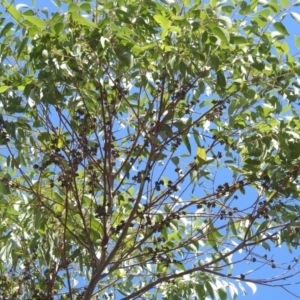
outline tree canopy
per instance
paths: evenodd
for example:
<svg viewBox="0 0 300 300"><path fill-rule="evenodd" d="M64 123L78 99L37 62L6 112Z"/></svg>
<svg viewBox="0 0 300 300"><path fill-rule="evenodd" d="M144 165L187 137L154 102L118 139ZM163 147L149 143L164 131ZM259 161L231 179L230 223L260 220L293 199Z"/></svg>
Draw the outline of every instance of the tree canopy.
<svg viewBox="0 0 300 300"><path fill-rule="evenodd" d="M295 11L300 1L191 1L117 0L90 1L54 0L46 8L12 2L1 0L0 54L0 91L1 107L0 130L0 295L1 299L219 299L235 299L245 293L247 284L254 292L259 284L286 287L299 272L298 258L293 250L299 246L299 206L300 134L299 102L300 72L299 55L295 49L300 46L300 36L291 36L285 22L289 17L296 25L300 23L300 15ZM266 253L280 247L291 252L279 261ZM260 269L267 269L271 276L261 276Z"/></svg>

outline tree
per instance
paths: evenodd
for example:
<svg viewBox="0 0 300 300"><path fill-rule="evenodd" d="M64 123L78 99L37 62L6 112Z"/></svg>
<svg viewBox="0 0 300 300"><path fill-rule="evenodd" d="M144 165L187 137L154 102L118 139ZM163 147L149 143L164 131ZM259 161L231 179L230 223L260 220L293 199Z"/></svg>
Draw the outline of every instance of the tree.
<svg viewBox="0 0 300 300"><path fill-rule="evenodd" d="M16 5L2 0L1 59L1 92L2 114L1 122L0 233L0 299L199 299L237 297L239 287L243 294L245 283L254 289L256 284L287 286L290 278L299 273L298 259L292 251L299 246L299 191L297 178L299 171L300 123L298 106L300 65L287 44L288 30L284 24L284 16L291 17L299 24L300 15L293 11L300 1L235 2L169 1L165 3L150 0L88 1L54 0L56 7L40 9L22 4ZM264 253L282 245L292 253L282 261L274 261ZM259 268L272 269L272 278L259 277ZM295 37L296 46L300 46L300 37Z"/></svg>

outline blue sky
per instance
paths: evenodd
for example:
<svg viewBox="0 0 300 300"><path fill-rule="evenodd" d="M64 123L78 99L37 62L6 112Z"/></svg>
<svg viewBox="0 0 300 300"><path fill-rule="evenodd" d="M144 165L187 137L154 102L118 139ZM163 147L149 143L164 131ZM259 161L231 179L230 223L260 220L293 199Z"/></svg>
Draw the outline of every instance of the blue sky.
<svg viewBox="0 0 300 300"><path fill-rule="evenodd" d="M246 299L267 300L288 299L295 299L291 294L289 294L281 288L272 288L261 286L257 286L257 292L253 295L250 287L246 288L247 292ZM299 50L291 46L294 44L294 37L299 35L300 29L300 24L296 22L288 15L287 15L283 22L288 30L290 34L290 36L287 40L290 46L291 54L295 54ZM284 258L288 253L283 244L282 248L273 248L271 252L266 251L262 251L262 255L266 254L271 257L277 262L284 261ZM270 267L265 267L262 269L255 271L255 278L259 275L263 278L267 278L272 276L274 270ZM52 1L46 0L47 1L40 0L36 0L36 7L39 8L48 7L49 12L54 11L54 6ZM300 287L296 285L296 286L287 287L291 292L299 295ZM226 177L226 171L219 172L219 178L221 184L223 180ZM29 1L24 1L15 1L15 4L23 4L31 6L33 2ZM239 272L244 273L245 267L235 267L235 273ZM291 279L291 282L300 282L300 275ZM252 197L253 193L250 192L243 196L247 201L247 197ZM300 251L296 250L294 253L295 258L300 256ZM300 7L296 7L292 10L300 14ZM255 269L255 264L251 265L247 265L247 269L251 268ZM242 293L239 289L239 295L242 295Z"/></svg>

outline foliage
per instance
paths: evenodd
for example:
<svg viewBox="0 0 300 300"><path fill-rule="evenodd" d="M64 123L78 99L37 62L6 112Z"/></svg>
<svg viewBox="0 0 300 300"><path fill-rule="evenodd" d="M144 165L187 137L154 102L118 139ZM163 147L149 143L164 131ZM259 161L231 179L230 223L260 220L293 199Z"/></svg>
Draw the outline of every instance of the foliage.
<svg viewBox="0 0 300 300"><path fill-rule="evenodd" d="M300 2L280 1L231 1L203 3L189 0L161 2L150 0L88 1L54 0L56 8L37 8L2 0L0 87L3 118L0 122L1 127L0 212L0 291L1 299L147 299L235 299L247 283L255 292L255 284L275 284L298 274L297 259L292 256L281 262L274 261L262 253L282 245L291 251L299 245L299 189L297 180L299 171L300 124L298 104L300 67L297 56L291 54L287 40L289 33L284 24L286 16L299 24L300 15L292 10ZM260 277L255 271L262 267L274 269L274 277ZM300 45L300 37L295 37L296 46Z"/></svg>

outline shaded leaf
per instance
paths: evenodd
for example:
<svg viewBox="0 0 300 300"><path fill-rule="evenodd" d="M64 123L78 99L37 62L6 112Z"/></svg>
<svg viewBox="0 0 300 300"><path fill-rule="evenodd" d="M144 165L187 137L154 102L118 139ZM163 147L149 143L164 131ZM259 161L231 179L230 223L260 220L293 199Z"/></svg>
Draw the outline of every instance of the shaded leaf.
<svg viewBox="0 0 300 300"><path fill-rule="evenodd" d="M10 194L10 190L8 184L2 181L0 181L0 190L1 194L6 195ZM14 213L14 210L13 209L9 209L8 212L9 213L17 215L19 213ZM8 206L7 208L9 208Z"/></svg>
<svg viewBox="0 0 300 300"><path fill-rule="evenodd" d="M288 31L287 30L283 24L279 22L275 22L273 25L276 30L281 33L285 35L289 35Z"/></svg>
<svg viewBox="0 0 300 300"><path fill-rule="evenodd" d="M227 299L227 295L226 291L222 288L217 290L217 294L218 294L221 300L226 300Z"/></svg>
<svg viewBox="0 0 300 300"><path fill-rule="evenodd" d="M217 82L220 87L223 88L226 86L226 81L225 77L223 73L223 71L219 70L217 73Z"/></svg>
<svg viewBox="0 0 300 300"><path fill-rule="evenodd" d="M205 281L205 287L208 292L209 296L210 294L211 299L215 299L214 294L213 288L212 288L211 284L207 281Z"/></svg>
<svg viewBox="0 0 300 300"><path fill-rule="evenodd" d="M182 137L184 143L190 154L191 154L191 145L190 144L188 135L184 134Z"/></svg>
<svg viewBox="0 0 300 300"><path fill-rule="evenodd" d="M0 38L6 35L11 29L14 25L12 22L8 22L10 23L7 23L1 31L0 36Z"/></svg>
<svg viewBox="0 0 300 300"><path fill-rule="evenodd" d="M231 37L231 42L234 44L245 44L247 43L247 39L243 36L239 36L235 35Z"/></svg>

